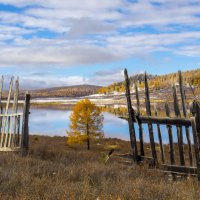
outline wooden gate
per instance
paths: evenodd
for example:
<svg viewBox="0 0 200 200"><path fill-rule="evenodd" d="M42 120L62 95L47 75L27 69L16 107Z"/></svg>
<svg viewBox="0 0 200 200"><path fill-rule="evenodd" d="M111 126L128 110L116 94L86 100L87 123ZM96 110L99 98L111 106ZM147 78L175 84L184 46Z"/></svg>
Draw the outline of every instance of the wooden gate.
<svg viewBox="0 0 200 200"><path fill-rule="evenodd" d="M25 100L21 102L22 104L20 107L19 100L19 80L14 81L14 77L11 78L8 92L3 93L4 77L2 77L0 85L0 107L1 111L0 118L0 131L1 129L0 138L0 151L2 152L15 151L20 151L25 156L28 150L28 141L29 129L28 125L29 117L30 95L27 93L25 96ZM22 110L19 113L18 110ZM7 100L6 97L6 93L7 95ZM14 84L15 81L15 86Z"/></svg>
<svg viewBox="0 0 200 200"><path fill-rule="evenodd" d="M148 159L151 165L165 171L170 172L173 174L179 173L180 174L190 174L197 175L200 181L200 107L197 99L193 101L192 114L187 112L185 91L184 89L181 72L179 70L179 95L176 87L173 85L173 106L174 116L172 117L169 104L165 102L165 117L158 117L158 113L155 107L153 115L150 98L148 82L146 72L145 75L144 82L145 88L144 92L145 96L145 108L146 114L141 116L140 99L136 80L135 82L136 109L133 109L132 104L130 90L130 81L126 68L124 72L125 76L125 82L128 114L128 118L127 118L129 126L131 146L133 158L136 163ZM168 142L163 143L163 133L164 135L163 127L165 127L168 138ZM144 142L144 136L149 138L149 142ZM155 135L157 132L158 142L155 142ZM146 127L148 134L144 133L144 125ZM136 138L136 132L139 131L139 139ZM182 109L180 109L179 98L181 99L181 105Z"/></svg>

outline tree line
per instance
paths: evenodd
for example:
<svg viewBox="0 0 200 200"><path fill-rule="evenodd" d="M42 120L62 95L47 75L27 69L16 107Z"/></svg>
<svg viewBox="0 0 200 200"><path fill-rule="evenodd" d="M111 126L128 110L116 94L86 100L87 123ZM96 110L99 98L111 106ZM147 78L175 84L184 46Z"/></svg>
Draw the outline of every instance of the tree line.
<svg viewBox="0 0 200 200"><path fill-rule="evenodd" d="M151 89L155 89L157 90L165 88L170 86L170 88L172 84L176 84L178 81L178 73L169 73L171 74L161 75L152 76L154 75L148 75L149 82L149 86ZM197 70L193 70L182 72L183 76L183 80L185 84L189 83L193 86L194 86L197 91L200 86L200 69L195 69ZM119 83L114 83L106 87L103 87L97 90L99 94L109 94L114 92L118 92L121 93L125 92L125 86L124 82L117 82ZM132 89L134 89L134 82L137 81L139 89L142 90L144 89L144 75L138 74L140 75L137 75L130 77L130 81Z"/></svg>

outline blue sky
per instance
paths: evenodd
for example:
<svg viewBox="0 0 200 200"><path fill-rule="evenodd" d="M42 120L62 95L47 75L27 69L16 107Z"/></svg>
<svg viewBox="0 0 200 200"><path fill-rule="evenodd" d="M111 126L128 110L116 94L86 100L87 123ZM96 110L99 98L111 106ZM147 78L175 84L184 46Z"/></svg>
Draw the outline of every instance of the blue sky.
<svg viewBox="0 0 200 200"><path fill-rule="evenodd" d="M58 0L0 0L0 64L1 74L9 77L12 75L19 76L22 87L28 89L80 84L90 84L107 85L114 82L123 80L123 68L128 68L130 74L146 71L153 74L163 74L180 70L187 70L200 68L200 1L198 0L127 0L87 0L83 1L77 0L70 1Z"/></svg>

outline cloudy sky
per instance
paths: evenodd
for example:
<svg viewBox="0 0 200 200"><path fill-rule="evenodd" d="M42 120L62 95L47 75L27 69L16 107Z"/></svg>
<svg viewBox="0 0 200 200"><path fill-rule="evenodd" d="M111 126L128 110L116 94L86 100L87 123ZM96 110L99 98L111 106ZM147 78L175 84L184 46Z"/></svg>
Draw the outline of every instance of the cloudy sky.
<svg viewBox="0 0 200 200"><path fill-rule="evenodd" d="M128 68L130 74L146 71L155 74L162 74L179 70L186 70L200 68L200 0L83 0L0 0L0 66L1 74L8 78L10 75L19 76L20 80L21 86L25 88L40 88L69 85L82 84L91 84L106 85L123 79L123 68Z"/></svg>

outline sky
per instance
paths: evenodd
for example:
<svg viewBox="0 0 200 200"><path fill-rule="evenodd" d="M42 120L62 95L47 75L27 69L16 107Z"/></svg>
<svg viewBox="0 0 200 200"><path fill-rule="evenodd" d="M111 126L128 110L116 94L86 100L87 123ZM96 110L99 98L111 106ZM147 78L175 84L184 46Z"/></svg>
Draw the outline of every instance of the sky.
<svg viewBox="0 0 200 200"><path fill-rule="evenodd" d="M83 0L31 0L0 0L0 67L1 73L7 80L12 76L19 77L21 87L25 89L32 89L84 84L101 85L106 85L123 80L123 69L127 68L130 75L146 71L149 73L158 75L183 70L182 71L200 68L200 0Z"/></svg>

